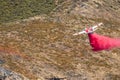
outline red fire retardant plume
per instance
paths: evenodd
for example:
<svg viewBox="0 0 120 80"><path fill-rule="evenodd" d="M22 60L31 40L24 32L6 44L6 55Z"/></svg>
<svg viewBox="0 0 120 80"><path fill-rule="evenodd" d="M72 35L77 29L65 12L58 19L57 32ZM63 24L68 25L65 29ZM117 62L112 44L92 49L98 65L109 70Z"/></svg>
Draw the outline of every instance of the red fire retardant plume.
<svg viewBox="0 0 120 80"><path fill-rule="evenodd" d="M88 33L89 41L90 41L90 45L91 45L93 49L91 50L95 51L108 50L109 50L116 47L120 47L120 39L109 38L109 37L99 35L95 33Z"/></svg>

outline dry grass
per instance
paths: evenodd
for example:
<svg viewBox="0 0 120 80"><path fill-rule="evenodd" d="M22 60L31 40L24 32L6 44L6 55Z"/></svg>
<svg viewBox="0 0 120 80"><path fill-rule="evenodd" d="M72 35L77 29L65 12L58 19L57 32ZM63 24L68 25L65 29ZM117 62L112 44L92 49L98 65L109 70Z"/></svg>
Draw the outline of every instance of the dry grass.
<svg viewBox="0 0 120 80"><path fill-rule="evenodd" d="M89 80L90 79L96 80L109 79L109 78L114 79L118 79L114 77L118 77L119 80L120 70L120 60L119 49L115 49L108 51L95 52L91 51L91 47L90 47L88 39L86 35L74 36L72 34L84 28L84 26L90 26L95 24L99 22L103 22L105 24L96 32L102 35L106 35L112 37L119 37L120 33L119 25L120 25L119 21L115 20L116 19L101 18L97 18L85 17L78 15L68 15L62 14L60 15L61 23L56 19L60 18L54 17L57 23L53 23L55 22L53 18L47 19L48 21L46 22L37 20L33 20L28 22L24 22L24 21L19 24L11 24L1 25L0 28L0 54L1 52L0 58L6 62L3 66L8 68L14 71L21 73L32 80L36 80L38 78L47 78L55 76L60 77L66 77L75 80L75 79L80 80L84 78L84 77ZM67 4L63 4L66 6L66 5L70 5L68 2ZM70 26L65 26L68 25Z"/></svg>
<svg viewBox="0 0 120 80"><path fill-rule="evenodd" d="M118 70L120 69L116 67L120 65L120 64L115 62L119 59L116 59L113 56L116 52L119 58L119 50L115 50L107 52L99 52L96 54L92 54L94 53L90 50L89 43L85 41L87 41L87 40L86 36L74 37L72 36L71 31L72 27L62 25L53 23L51 22L43 22L35 21L25 24L21 24L6 26L1 26L1 43L1 48L0 46L1 53L6 53L1 55L2 59L5 59L6 62L4 66L6 66L10 69L15 71L21 73L27 77L34 80L37 77L43 76L44 78L51 75L57 75L55 76L62 75L66 75L68 78L67 72L72 71L76 71L76 75L78 70L79 71L81 72L81 70L85 71L85 73L90 73L94 74L96 71L101 71L101 68L105 69L104 73L108 73L110 72L105 70L109 70L114 69ZM104 29L105 30L100 29L99 32L102 33L108 29L107 26L111 28L108 24L111 22L105 22ZM111 30L115 31L118 29L114 28ZM113 31L110 35L111 37L114 32ZM111 24L117 26L116 22L115 24ZM115 73L113 70L112 73ZM7 56L4 54L8 54ZM118 75L119 73L116 72ZM59 74L56 73L59 72ZM27 60L26 58L27 55ZM112 63L111 61L112 58Z"/></svg>

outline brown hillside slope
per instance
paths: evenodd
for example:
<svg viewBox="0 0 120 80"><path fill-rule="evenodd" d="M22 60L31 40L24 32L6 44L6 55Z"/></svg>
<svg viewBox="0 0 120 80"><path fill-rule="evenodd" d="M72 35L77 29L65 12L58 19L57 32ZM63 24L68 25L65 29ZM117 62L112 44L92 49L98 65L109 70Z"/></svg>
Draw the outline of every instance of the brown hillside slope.
<svg viewBox="0 0 120 80"><path fill-rule="evenodd" d="M95 52L91 51L91 48L89 44L88 39L86 35L74 36L72 34L83 29L85 26L89 26L94 25L100 22L102 22L105 24L96 32L102 35L106 35L112 37L120 37L120 12L119 7L120 9L120 4L119 0L73 0L66 0L65 2L60 5L56 8L54 10L49 16L42 20L41 19L28 21L29 22L22 21L18 24L9 24L0 26L0 46L4 47L4 48L9 50L9 51L4 52L3 49L0 53L1 60L5 60L5 63L1 66L8 68L12 70L20 73L27 77L31 80L35 80L39 79L42 80L46 80L46 78L58 77L59 78L64 78L67 80L119 80L120 78L120 53L119 55L120 50L119 49L115 49L108 51ZM10 55L9 54L10 49L7 48L10 47L14 52L18 52L22 54L25 54L30 59L26 59L18 54L16 55L18 56Z"/></svg>

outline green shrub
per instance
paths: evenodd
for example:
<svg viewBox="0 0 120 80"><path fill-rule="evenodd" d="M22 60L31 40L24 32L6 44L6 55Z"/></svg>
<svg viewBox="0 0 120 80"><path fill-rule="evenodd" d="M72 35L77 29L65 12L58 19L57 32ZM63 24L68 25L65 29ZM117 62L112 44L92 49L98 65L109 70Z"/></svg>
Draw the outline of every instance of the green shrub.
<svg viewBox="0 0 120 80"><path fill-rule="evenodd" d="M54 0L1 0L0 5L0 23L5 22L13 21L15 20L22 19L37 15L44 14L49 14L50 10L51 12L54 7L55 9L56 4L55 6Z"/></svg>

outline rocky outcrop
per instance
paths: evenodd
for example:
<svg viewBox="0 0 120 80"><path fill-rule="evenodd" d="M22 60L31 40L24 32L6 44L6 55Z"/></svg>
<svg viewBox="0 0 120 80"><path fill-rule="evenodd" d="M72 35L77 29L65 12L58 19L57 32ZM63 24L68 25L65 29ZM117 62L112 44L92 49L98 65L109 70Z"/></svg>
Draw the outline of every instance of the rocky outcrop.
<svg viewBox="0 0 120 80"><path fill-rule="evenodd" d="M120 20L120 1L118 0L108 0L110 1L106 0L73 0L75 1L71 0L66 0L63 4L60 5L50 14L54 14L51 16L53 17L55 22L61 22L65 24L70 25L72 23L74 25L78 24L80 25L82 23L87 23L88 20L89 22L90 23L94 21L95 20L91 21L93 19L97 20L95 21L97 22L99 22L103 20L111 21L109 20L119 22ZM86 18L87 20L85 20Z"/></svg>
<svg viewBox="0 0 120 80"><path fill-rule="evenodd" d="M20 74L17 73L6 69L1 67L0 68L0 80L29 80L29 79Z"/></svg>

